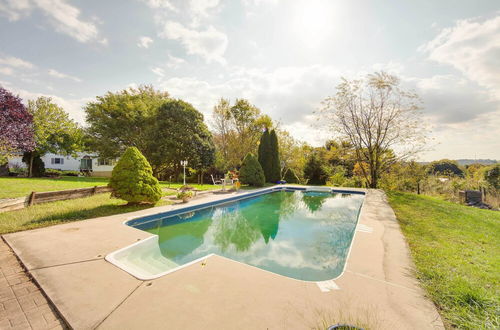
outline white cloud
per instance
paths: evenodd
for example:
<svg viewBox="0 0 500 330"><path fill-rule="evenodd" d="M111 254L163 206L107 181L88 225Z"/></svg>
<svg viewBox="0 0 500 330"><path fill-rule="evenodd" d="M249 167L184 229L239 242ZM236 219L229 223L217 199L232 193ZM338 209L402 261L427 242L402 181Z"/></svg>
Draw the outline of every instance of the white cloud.
<svg viewBox="0 0 500 330"><path fill-rule="evenodd" d="M450 65L462 72L468 78L482 86L490 90L493 97L500 100L500 15L490 19L481 21L474 19L459 20L455 26L443 29L437 37L420 48L421 51L428 52L430 59L437 62Z"/></svg>
<svg viewBox="0 0 500 330"><path fill-rule="evenodd" d="M428 78L411 78L405 77L403 82L414 88L421 97L424 102L424 111L426 115L432 117L434 122L442 124L461 123L465 123L478 117L483 114L492 113L500 109L500 103L491 98L487 92L481 87L465 78L454 75L449 74L445 75L435 75Z"/></svg>
<svg viewBox="0 0 500 330"><path fill-rule="evenodd" d="M12 75L14 74L14 70L12 68L8 67L0 67L0 74L7 75Z"/></svg>
<svg viewBox="0 0 500 330"><path fill-rule="evenodd" d="M175 68L180 66L181 65L187 63L185 62L187 61L182 58L176 57L172 55L168 54L168 60L166 65L170 68Z"/></svg>
<svg viewBox="0 0 500 330"><path fill-rule="evenodd" d="M199 31L194 29L190 29L179 23L171 21L167 21L164 25L160 36L166 38L180 41L186 49L188 54L197 55L201 56L209 63L213 61L223 64L225 64L224 54L226 50L228 42L227 36L223 33L217 30L215 27L211 26L204 30Z"/></svg>
<svg viewBox="0 0 500 330"><path fill-rule="evenodd" d="M159 67L155 67L151 69L152 72L157 75L161 77L163 77L165 74L163 69Z"/></svg>
<svg viewBox="0 0 500 330"><path fill-rule="evenodd" d="M177 7L174 6L171 1L167 0L143 0L143 2L147 4L150 8L157 9L166 9L174 12L178 12L178 11Z"/></svg>
<svg viewBox="0 0 500 330"><path fill-rule="evenodd" d="M264 112L282 123L284 127L293 129L294 136L301 139L317 145L324 143L321 139L330 134L327 132L311 134L311 125L315 124L313 112L318 109L322 100L333 92L333 88L341 75L334 67L316 65L304 67L283 67L272 70L250 69L238 67L230 67L227 78L222 81L218 78L210 81L191 77L178 77L163 79L159 82L161 89L167 90L172 96L184 99L192 104L209 119L213 108L220 97L229 98L233 101L237 98L247 98Z"/></svg>
<svg viewBox="0 0 500 330"><path fill-rule="evenodd" d="M218 0L190 0L189 4L192 11L197 14L202 15L207 15L207 11L214 8L218 6L220 1Z"/></svg>
<svg viewBox="0 0 500 330"><path fill-rule="evenodd" d="M143 36L139 38L139 42L137 44L138 47L143 48L149 48L149 46L153 43L153 39L149 37L145 36Z"/></svg>
<svg viewBox="0 0 500 330"><path fill-rule="evenodd" d="M107 44L107 40L99 36L97 26L92 22L85 21L80 19L80 10L76 7L68 4L66 0L10 0L0 5L0 12L7 16L11 21L20 20L23 16L27 16L36 8L41 10L58 32L68 35L80 42L86 42L95 41L103 44Z"/></svg>
<svg viewBox="0 0 500 330"><path fill-rule="evenodd" d="M5 0L2 4L0 1L0 13L7 17L11 21L16 21L20 19L24 15L28 14L32 7L32 3L28 0Z"/></svg>
<svg viewBox="0 0 500 330"><path fill-rule="evenodd" d="M30 69L34 67L34 65L33 64L29 62L16 57L8 56L4 57L0 57L0 64L8 66L17 68Z"/></svg>
<svg viewBox="0 0 500 330"><path fill-rule="evenodd" d="M54 77L64 79L68 79L72 80L76 82L80 82L82 81L80 78L65 74L57 71L53 69L51 69L48 71L49 75L50 75Z"/></svg>

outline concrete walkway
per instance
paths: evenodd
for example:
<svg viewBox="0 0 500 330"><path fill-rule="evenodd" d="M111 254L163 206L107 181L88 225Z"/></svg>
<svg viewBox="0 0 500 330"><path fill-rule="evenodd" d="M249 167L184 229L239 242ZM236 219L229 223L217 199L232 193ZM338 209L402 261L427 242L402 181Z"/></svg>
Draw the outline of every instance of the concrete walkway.
<svg viewBox="0 0 500 330"><path fill-rule="evenodd" d="M58 316L37 286L31 280L19 263L12 251L0 237L0 329L65 329L64 323Z"/></svg>
<svg viewBox="0 0 500 330"><path fill-rule="evenodd" d="M136 329L198 329L290 329L325 328L329 323L352 322L362 326L377 329L437 329L444 327L434 306L424 295L413 275L413 267L406 244L392 210L388 205L383 192L369 190L365 200L345 273L334 281L326 283L330 290L321 290L317 283L294 280L218 256L210 257L205 264L195 264L152 281L141 281L102 259L109 253L150 236L145 232L123 225L127 218L179 208L183 205L166 206L132 213L88 220L6 235L5 238L70 326L76 329L115 329L119 328ZM194 201L188 205L229 197L209 195Z"/></svg>

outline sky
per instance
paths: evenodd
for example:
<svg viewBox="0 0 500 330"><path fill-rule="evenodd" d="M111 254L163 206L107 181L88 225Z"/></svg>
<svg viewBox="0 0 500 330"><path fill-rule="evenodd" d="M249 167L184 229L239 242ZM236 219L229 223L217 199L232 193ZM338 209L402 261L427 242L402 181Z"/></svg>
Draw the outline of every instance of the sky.
<svg viewBox="0 0 500 330"><path fill-rule="evenodd" d="M204 115L209 126L213 107L221 97L230 99L245 98L276 120L296 138L318 146L336 133L318 124L321 120L314 112L320 108L322 100L333 94L341 78L355 79L376 71L384 70L400 77L402 86L415 91L422 98L422 120L431 131L427 150L418 156L419 160L474 158L500 159L500 2L496 0L457 0L381 1L291 0L19 0L0 0L0 85L26 100L49 95L76 120L84 125L86 103L107 92L148 84L193 104Z"/></svg>

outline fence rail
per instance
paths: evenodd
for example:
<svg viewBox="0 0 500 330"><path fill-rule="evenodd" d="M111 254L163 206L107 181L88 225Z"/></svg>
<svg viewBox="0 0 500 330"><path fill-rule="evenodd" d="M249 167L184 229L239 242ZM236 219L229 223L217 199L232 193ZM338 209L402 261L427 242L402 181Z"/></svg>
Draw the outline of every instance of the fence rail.
<svg viewBox="0 0 500 330"><path fill-rule="evenodd" d="M32 205L50 202L73 199L91 196L95 194L110 192L112 189L106 186L95 186L95 187L64 190L43 192L33 192L29 195L25 197L0 201L0 213L3 212L21 209Z"/></svg>

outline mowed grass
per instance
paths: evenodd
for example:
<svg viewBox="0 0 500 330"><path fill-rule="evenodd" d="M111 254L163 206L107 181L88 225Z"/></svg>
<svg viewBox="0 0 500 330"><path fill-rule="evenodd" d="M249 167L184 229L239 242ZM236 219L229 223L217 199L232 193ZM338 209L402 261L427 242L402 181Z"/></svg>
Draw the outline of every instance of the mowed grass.
<svg viewBox="0 0 500 330"><path fill-rule="evenodd" d="M447 328L476 329L500 329L500 212L468 207L431 197L406 193L391 192L387 195L409 244L416 267L418 278L438 308Z"/></svg>
<svg viewBox="0 0 500 330"><path fill-rule="evenodd" d="M49 226L62 223L99 217L135 211L152 207L147 205L137 205L133 206L127 205L127 202L116 198L110 198L110 193L104 193L84 198L39 204L19 210L0 213L0 234ZM161 200L154 206L169 205L168 201Z"/></svg>
<svg viewBox="0 0 500 330"><path fill-rule="evenodd" d="M39 204L19 210L0 213L0 234L48 226L61 223L135 211L150 207L145 205L134 206L126 205L128 202L110 197L110 193L106 193L84 198ZM33 191L40 192L108 185L109 178L83 177L73 177L65 176L60 178L0 178L0 198L13 198L26 196ZM199 190L205 190L220 189L221 186L189 184ZM175 183L159 182L162 188L178 189L183 184ZM175 195L175 190L163 189L163 196ZM154 206L169 205L170 201L161 200Z"/></svg>
<svg viewBox="0 0 500 330"><path fill-rule="evenodd" d="M59 178L26 178L4 177L0 177L0 199L5 198L15 198L29 195L33 191L40 192L61 190L82 188L98 186L104 186L108 184L110 178L88 177L63 176ZM202 185L194 184L188 184L199 190L205 190L220 189L220 186L216 186L207 184ZM182 186L182 184L176 183L160 182L161 188L170 188L177 189Z"/></svg>
<svg viewBox="0 0 500 330"><path fill-rule="evenodd" d="M0 177L0 198L14 198L26 196L33 191L40 192L61 190L81 188L108 185L109 178L87 177L64 176L60 178L28 178L6 177Z"/></svg>

